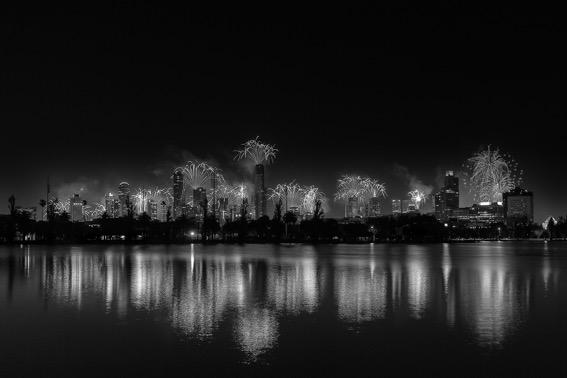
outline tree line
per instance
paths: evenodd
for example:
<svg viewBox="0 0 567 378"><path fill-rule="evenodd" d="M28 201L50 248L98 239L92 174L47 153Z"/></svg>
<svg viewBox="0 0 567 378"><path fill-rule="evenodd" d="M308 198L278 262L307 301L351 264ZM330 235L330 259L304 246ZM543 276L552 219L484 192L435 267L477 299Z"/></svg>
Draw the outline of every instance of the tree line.
<svg viewBox="0 0 567 378"><path fill-rule="evenodd" d="M461 239L544 238L567 238L567 222L564 216L555 223L551 221L547 231L525 220L519 220L511 226L501 223L472 227L470 223L459 222L441 223L433 215L421 214L409 214L382 216L355 221L349 220L341 221L324 217L320 201L315 202L315 211L310 218L301 220L291 211L283 212L281 202L277 203L272 217L263 216L255 220L247 219L248 210L246 203L241 207L239 216L233 220L227 219L221 223L217 217L209 211L207 203L203 203L201 217L182 216L173 220L169 215L166 222L155 221L146 213L136 215L130 205L125 216L111 219L106 212L100 218L87 222L71 222L68 213L47 212L47 219L38 221L30 219L29 214L18 210L15 205L15 199L12 195L9 200L9 215L0 217L0 241L5 243L38 242L56 243L61 242L151 242L162 243L195 241L208 242L309 242L313 243L346 242L438 242Z"/></svg>

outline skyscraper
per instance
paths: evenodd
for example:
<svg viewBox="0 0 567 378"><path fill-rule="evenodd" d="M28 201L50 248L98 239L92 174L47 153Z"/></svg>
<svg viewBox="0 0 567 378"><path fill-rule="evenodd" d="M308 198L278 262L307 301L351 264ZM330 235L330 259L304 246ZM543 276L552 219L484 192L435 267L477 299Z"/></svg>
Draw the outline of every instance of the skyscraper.
<svg viewBox="0 0 567 378"><path fill-rule="evenodd" d="M116 203L117 199L113 194L109 192L109 193L105 195L105 210L109 218L115 218L117 217L116 206L117 208Z"/></svg>
<svg viewBox="0 0 567 378"><path fill-rule="evenodd" d="M369 199L368 212L367 216L372 217L376 217L381 215L381 210L380 201L378 197L373 197Z"/></svg>
<svg viewBox="0 0 567 378"><path fill-rule="evenodd" d="M359 212L359 202L357 197L352 197L348 199L347 212L347 217L352 218L353 218L360 215Z"/></svg>
<svg viewBox="0 0 567 378"><path fill-rule="evenodd" d="M447 219L453 211L459 209L459 178L455 176L453 171L446 171L444 186L435 195L435 213L437 218L441 220Z"/></svg>
<svg viewBox="0 0 567 378"><path fill-rule="evenodd" d="M401 200L399 199L393 199L392 202L392 214L397 215L401 214Z"/></svg>
<svg viewBox="0 0 567 378"><path fill-rule="evenodd" d="M153 220L157 220L158 218L158 204L155 200L151 199L150 199L147 201L146 212L150 217Z"/></svg>
<svg viewBox="0 0 567 378"><path fill-rule="evenodd" d="M257 164L255 167L255 191L254 195L255 215L256 219L257 219L264 215L267 215L267 208L266 193L264 175L264 164Z"/></svg>
<svg viewBox="0 0 567 378"><path fill-rule="evenodd" d="M183 182L184 178L183 173L180 169L173 172L173 219L177 218L182 215L182 211L184 203L183 197L184 191Z"/></svg>
<svg viewBox="0 0 567 378"><path fill-rule="evenodd" d="M533 222L534 207L533 204L533 192L517 187L511 191L503 194L503 203L506 220L509 224L519 221L524 221Z"/></svg>
<svg viewBox="0 0 567 378"><path fill-rule="evenodd" d="M118 187L119 210L119 214L117 214L121 217L126 216L128 213L128 207L131 206L130 199L130 185L126 182L121 182Z"/></svg>
<svg viewBox="0 0 567 378"><path fill-rule="evenodd" d="M417 211L416 206L414 202L408 199L405 199L401 201L401 212L404 214L410 212Z"/></svg>
<svg viewBox="0 0 567 378"><path fill-rule="evenodd" d="M202 208L203 202L206 198L206 189L202 187L199 187L193 190L193 206L196 212L200 213L202 212Z"/></svg>
<svg viewBox="0 0 567 378"><path fill-rule="evenodd" d="M83 217L83 201L80 197L79 194L74 194L74 196L70 199L70 203L69 208L71 221L74 222L81 222L84 220Z"/></svg>

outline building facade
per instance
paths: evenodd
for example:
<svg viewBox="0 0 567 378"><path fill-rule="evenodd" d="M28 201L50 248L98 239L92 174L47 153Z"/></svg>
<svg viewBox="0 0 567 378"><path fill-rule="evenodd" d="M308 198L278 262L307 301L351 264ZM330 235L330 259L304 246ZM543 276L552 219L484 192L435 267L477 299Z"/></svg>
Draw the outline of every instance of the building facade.
<svg viewBox="0 0 567 378"><path fill-rule="evenodd" d="M79 194L74 194L74 196L70 198L69 210L71 223L72 222L84 222L83 207L84 206L83 201L80 197Z"/></svg>
<svg viewBox="0 0 567 378"><path fill-rule="evenodd" d="M127 182L123 182L119 184L118 189L119 212L118 216L123 217L128 215L128 208L132 206L130 196L130 186Z"/></svg>
<svg viewBox="0 0 567 378"><path fill-rule="evenodd" d="M436 193L434 197L435 205L435 214L438 220L445 220L449 218L452 212L459 209L460 196L459 195L459 178L455 176L453 171L446 171L444 181L444 185L439 192Z"/></svg>
<svg viewBox="0 0 567 378"><path fill-rule="evenodd" d="M173 174L173 218L175 219L179 217L183 214L183 206L185 205L184 196L184 176L182 170L176 170Z"/></svg>
<svg viewBox="0 0 567 378"><path fill-rule="evenodd" d="M503 203L506 220L510 224L520 221L526 221L532 224L534 217L534 213L533 192L520 188L516 188L511 191L503 194Z"/></svg>
<svg viewBox="0 0 567 378"><path fill-rule="evenodd" d="M255 167L255 173L254 202L255 218L257 219L267 214L267 204L265 183L264 170L264 164L257 164Z"/></svg>
<svg viewBox="0 0 567 378"><path fill-rule="evenodd" d="M381 215L381 208L380 199L377 197L371 197L369 201L367 212L367 216L370 217L377 217Z"/></svg>

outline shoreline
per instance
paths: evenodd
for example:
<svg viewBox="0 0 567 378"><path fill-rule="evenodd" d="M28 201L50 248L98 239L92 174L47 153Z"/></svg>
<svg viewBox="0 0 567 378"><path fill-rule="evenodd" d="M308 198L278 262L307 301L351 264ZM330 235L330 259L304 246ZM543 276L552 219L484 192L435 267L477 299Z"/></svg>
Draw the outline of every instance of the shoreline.
<svg viewBox="0 0 567 378"><path fill-rule="evenodd" d="M286 246L295 245L352 245L401 244L405 245L416 244L470 244L485 242L536 242L540 243L559 242L566 242L567 239L552 239L554 240L530 238L532 239L470 239L422 242L414 241L377 241L373 242L363 241L358 242L354 241L311 242L307 241L282 241L278 242L270 241L256 241L252 240L242 241L204 241L199 240L185 241L156 241L134 240L130 241L118 240L69 241L57 241L53 242L39 241L23 241L8 243L0 243L0 246L45 245L189 245L193 244L210 245L217 245L221 244L234 245L244 245L248 244L259 245L282 245Z"/></svg>

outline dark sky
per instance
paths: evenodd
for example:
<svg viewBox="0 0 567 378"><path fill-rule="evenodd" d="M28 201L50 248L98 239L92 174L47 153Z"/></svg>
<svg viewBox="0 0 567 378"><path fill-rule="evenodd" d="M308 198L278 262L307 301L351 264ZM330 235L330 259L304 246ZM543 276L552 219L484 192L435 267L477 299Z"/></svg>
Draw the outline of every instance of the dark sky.
<svg viewBox="0 0 567 378"><path fill-rule="evenodd" d="M0 120L2 128L0 199L14 193L20 206L34 205L44 196L45 178L50 173L53 188L87 187L86 199L97 202L103 190L114 189L122 179L135 186L169 184L168 171L189 155L216 161L233 180L246 174L232 162L232 151L242 142L257 135L280 148L280 155L267 172L268 186L295 179L304 184L315 184L331 195L338 175L350 172L377 176L387 183L390 198L405 197L409 189L408 177L399 174L400 167L437 190L439 174L448 168L459 169L464 161L482 145L493 144L514 157L525 172L525 186L535 192L536 218L567 213L566 139L565 123L566 87L564 47L566 39L564 18L512 10L416 9L234 8L159 8L123 3L107 8L86 2L82 8L4 10L0 27ZM336 204L331 215L340 215L341 206Z"/></svg>

